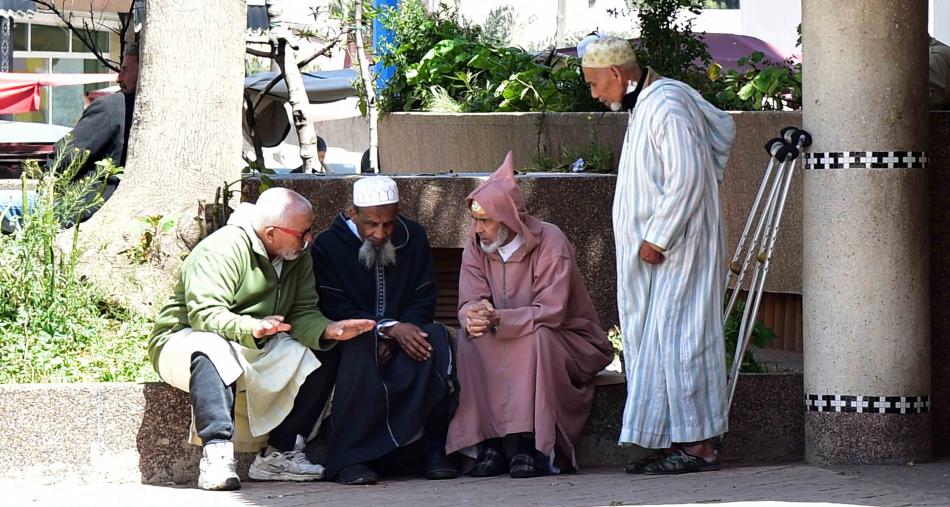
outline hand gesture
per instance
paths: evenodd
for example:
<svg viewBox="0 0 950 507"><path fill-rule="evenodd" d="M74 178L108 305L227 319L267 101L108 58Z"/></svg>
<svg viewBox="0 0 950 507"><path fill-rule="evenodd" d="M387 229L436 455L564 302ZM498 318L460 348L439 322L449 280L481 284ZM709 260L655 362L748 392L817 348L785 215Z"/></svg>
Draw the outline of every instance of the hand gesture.
<svg viewBox="0 0 950 507"><path fill-rule="evenodd" d="M664 262L665 258L663 254L649 243L644 241L640 247L639 254L640 259L649 264L658 265Z"/></svg>
<svg viewBox="0 0 950 507"><path fill-rule="evenodd" d="M431 357L432 346L427 339L428 334L414 324L408 323L399 323L383 330L383 332L386 336L395 340L406 354L417 361L424 361Z"/></svg>
<svg viewBox="0 0 950 507"><path fill-rule="evenodd" d="M252 334L254 338L259 340L271 336L280 332L286 332L290 330L292 326L290 324L284 323L284 317L280 315L271 315L263 318L257 321L257 322L252 330Z"/></svg>
<svg viewBox="0 0 950 507"><path fill-rule="evenodd" d="M490 329L496 326L499 321L499 314L494 308L491 302L483 299L476 304L470 306L466 316L466 330L470 338L473 338L481 336Z"/></svg>
<svg viewBox="0 0 950 507"><path fill-rule="evenodd" d="M334 322L327 326L322 334L321 338L331 340L345 341L371 330L375 327L376 322L368 319L351 319Z"/></svg>

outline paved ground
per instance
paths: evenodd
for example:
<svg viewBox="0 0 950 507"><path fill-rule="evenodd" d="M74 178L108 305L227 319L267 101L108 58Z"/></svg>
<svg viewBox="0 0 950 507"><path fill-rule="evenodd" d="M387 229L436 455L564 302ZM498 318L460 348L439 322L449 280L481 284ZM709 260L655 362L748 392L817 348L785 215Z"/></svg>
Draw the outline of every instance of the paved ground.
<svg viewBox="0 0 950 507"><path fill-rule="evenodd" d="M391 480L375 486L348 487L330 483L286 484L246 482L242 490L235 492L202 492L191 487L130 484L78 484L42 486L21 482L0 482L0 506L154 506L169 507L202 506L368 506L375 505L416 507L477 505L482 506L592 506L633 505L700 505L704 504L805 506L810 505L907 506L950 506L950 466L949 462L906 466L858 466L823 468L799 464L776 466L730 468L717 472L670 477L629 476L612 469L594 469L578 474L520 480L504 477L488 479L463 478L452 481L432 482L419 479Z"/></svg>

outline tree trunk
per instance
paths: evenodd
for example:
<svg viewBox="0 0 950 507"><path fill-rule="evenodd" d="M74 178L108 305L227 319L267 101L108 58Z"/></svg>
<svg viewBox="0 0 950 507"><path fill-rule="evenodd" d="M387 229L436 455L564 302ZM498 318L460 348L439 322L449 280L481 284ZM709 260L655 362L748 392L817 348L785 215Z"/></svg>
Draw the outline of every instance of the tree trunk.
<svg viewBox="0 0 950 507"><path fill-rule="evenodd" d="M290 33L282 18L282 0L267 0L266 4L268 15L270 19L270 33L272 44L276 49L276 61L287 85L289 101L292 111L292 118L298 135L300 154L302 160L304 173L323 173L323 167L318 158L318 146L317 135L309 110L309 98L307 94L301 73L298 67L294 50L288 41Z"/></svg>
<svg viewBox="0 0 950 507"><path fill-rule="evenodd" d="M146 15L142 30L138 87L125 171L118 189L98 213L80 227L86 270L121 299L140 307L162 300L184 253L199 240L198 201L212 202L217 187L240 178L242 141L241 124L246 15L244 2L229 0L146 0ZM158 215L176 219L176 233L167 235L155 247L161 249L149 264L134 264L124 252L143 246L143 217Z"/></svg>
<svg viewBox="0 0 950 507"><path fill-rule="evenodd" d="M362 26L363 8L363 0L355 0L354 24L356 28L353 32L358 62L366 96L366 104L369 117L369 138L370 168L372 172L379 172L378 155L378 109L376 105L376 97L374 84L365 52Z"/></svg>

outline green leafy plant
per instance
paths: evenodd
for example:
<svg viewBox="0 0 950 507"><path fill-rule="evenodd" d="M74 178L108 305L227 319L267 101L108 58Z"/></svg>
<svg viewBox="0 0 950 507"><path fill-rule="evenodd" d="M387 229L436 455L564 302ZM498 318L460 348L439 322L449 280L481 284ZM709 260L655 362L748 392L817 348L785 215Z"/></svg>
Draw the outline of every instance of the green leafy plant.
<svg viewBox="0 0 950 507"><path fill-rule="evenodd" d="M88 153L74 158L68 167L41 171L35 163L27 166L22 184L25 206L14 233L0 236L0 365L0 382L133 381L157 379L146 360L144 345L151 326L149 319L118 305L78 271L78 260L83 253L77 238L80 225L74 226L72 234L62 232L63 225L77 223L77 216L102 203L101 180L120 171L109 160L97 163L94 173L76 180L77 173ZM36 178L35 188L28 189L26 175Z"/></svg>
<svg viewBox="0 0 950 507"><path fill-rule="evenodd" d="M706 44L701 33L695 33L692 29L692 18L700 14L705 4L705 0L635 0L637 22L640 32L640 39L637 49L638 60L641 66L648 66L663 76L682 81L701 91L706 84L703 69L709 65L710 58Z"/></svg>
<svg viewBox="0 0 950 507"><path fill-rule="evenodd" d="M379 12L380 21L394 33L394 42L384 46L378 60L384 65L393 67L395 74L380 92L378 100L381 112L421 110L447 112L562 111L593 110L600 108L590 96L577 59L551 56L541 59L518 48L498 46L500 26L493 26L491 34L485 34L480 26L467 24L454 10L444 7L435 14L428 13L418 0L407 0L397 9L387 8Z"/></svg>
<svg viewBox="0 0 950 507"><path fill-rule="evenodd" d="M736 110L776 110L801 108L802 85L801 64L792 64L788 62L777 65L766 61L762 52L756 52L748 56L740 58L736 63L741 67L748 66L746 70L741 72L731 69L725 72L717 62L708 68L707 75L710 81L718 85L715 95L715 102L721 109Z"/></svg>
<svg viewBox="0 0 950 507"><path fill-rule="evenodd" d="M417 109L421 99L415 86L408 83L406 72L411 65L421 60L426 53L441 41L454 39L479 40L480 29L466 23L455 9L442 4L436 13L430 14L420 0L405 0L397 7L387 7L374 13L382 24L393 32L393 41L381 45L381 50L377 57L381 65L394 68L395 72L379 95L378 100L381 112Z"/></svg>
<svg viewBox="0 0 950 507"><path fill-rule="evenodd" d="M144 264L161 256L161 243L159 239L161 235L170 233L174 228L176 224L175 218L162 215L148 215L137 218L143 225L142 230L136 243L129 249L125 252L133 262Z"/></svg>
<svg viewBox="0 0 950 507"><path fill-rule="evenodd" d="M727 367L728 372L732 370L738 339L742 315L746 304L745 300L739 300L724 325ZM760 348L767 347L776 337L773 330L760 321L756 319L752 332L750 344ZM760 373L766 370L756 362L751 351L747 349L742 359L740 373Z"/></svg>

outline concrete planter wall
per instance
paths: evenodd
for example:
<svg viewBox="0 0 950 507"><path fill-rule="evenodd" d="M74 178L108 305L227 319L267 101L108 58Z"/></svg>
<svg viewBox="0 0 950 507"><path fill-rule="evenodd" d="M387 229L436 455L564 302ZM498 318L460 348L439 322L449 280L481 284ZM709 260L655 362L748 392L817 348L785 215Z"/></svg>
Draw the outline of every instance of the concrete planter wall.
<svg viewBox="0 0 950 507"><path fill-rule="evenodd" d="M396 174L487 173L498 167L508 149L514 152L516 167L530 167L540 152L559 156L562 147L579 148L589 144L592 134L598 143L609 146L618 161L628 118L627 113L479 113L473 114L391 113L380 122L380 161L384 172ZM734 112L737 134L722 187L722 198L731 245L735 244L751 206L769 158L763 147L766 141L777 136L783 127L801 125L801 112ZM801 178L799 173L795 178L783 220L782 232L777 243L766 290L773 292L800 293L801 211ZM611 188L607 202L590 203L585 209L602 220L596 226L610 228ZM538 206L550 206L547 195L537 193L528 202L529 209ZM587 225L595 225L592 217Z"/></svg>

